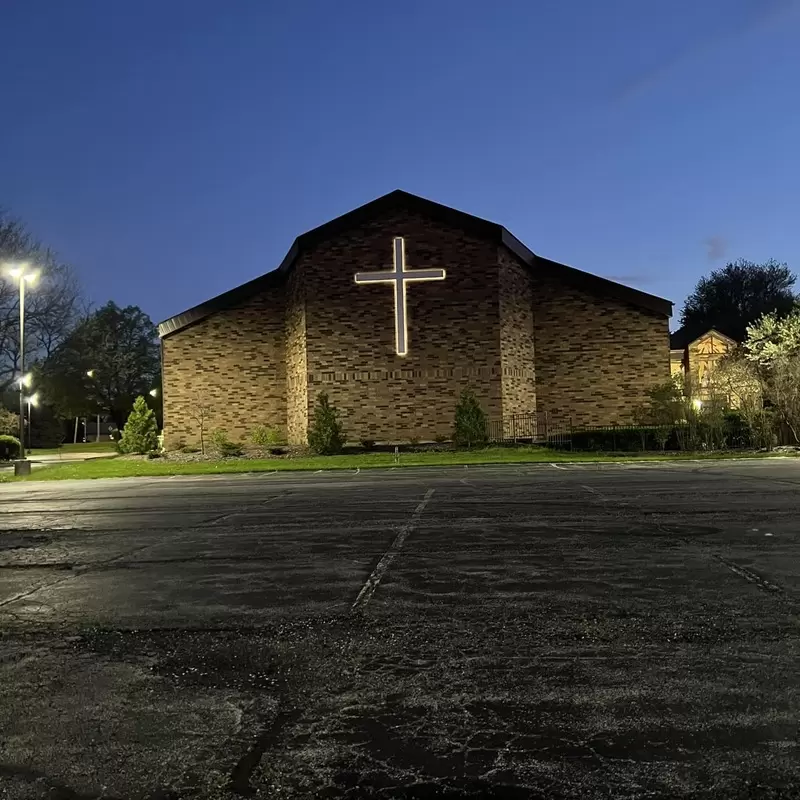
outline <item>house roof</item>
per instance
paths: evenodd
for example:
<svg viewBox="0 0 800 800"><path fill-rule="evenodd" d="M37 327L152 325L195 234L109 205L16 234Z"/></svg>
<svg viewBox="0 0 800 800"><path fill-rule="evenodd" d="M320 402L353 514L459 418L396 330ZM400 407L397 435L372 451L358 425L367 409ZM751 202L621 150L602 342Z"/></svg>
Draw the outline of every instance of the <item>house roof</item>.
<svg viewBox="0 0 800 800"><path fill-rule="evenodd" d="M593 294L608 296L667 317L672 315L672 302L601 277L536 255L503 226L401 190L395 190L298 236L278 267L252 280L161 322L158 327L160 337L164 338L215 313L235 306L263 289L278 285L292 267L299 254L386 211L402 208L414 211L485 239L489 239L505 245L523 262L540 274L550 275Z"/></svg>
<svg viewBox="0 0 800 800"><path fill-rule="evenodd" d="M704 326L690 325L685 325L670 334L670 350L683 350L701 338L709 334L714 334L734 344L739 344L735 339L716 328L708 328Z"/></svg>

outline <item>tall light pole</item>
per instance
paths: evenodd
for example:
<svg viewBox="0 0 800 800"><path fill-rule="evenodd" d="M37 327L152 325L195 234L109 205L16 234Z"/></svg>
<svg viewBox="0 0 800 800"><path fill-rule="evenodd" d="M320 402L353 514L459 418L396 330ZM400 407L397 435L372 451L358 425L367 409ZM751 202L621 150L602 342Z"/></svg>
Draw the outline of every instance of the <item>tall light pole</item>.
<svg viewBox="0 0 800 800"><path fill-rule="evenodd" d="M24 393L25 383L25 358L24 325L25 303L25 289L26 283L33 284L37 277L38 273L30 268L27 263L8 265L7 270L8 275L19 282L19 369L21 377L19 381L19 420L20 460L25 460L25 397Z"/></svg>
<svg viewBox="0 0 800 800"><path fill-rule="evenodd" d="M31 411L32 407L37 407L39 403L39 392L35 392L26 398L27 403L28 421L28 446L29 452L32 448L31 444L32 440L32 415Z"/></svg>

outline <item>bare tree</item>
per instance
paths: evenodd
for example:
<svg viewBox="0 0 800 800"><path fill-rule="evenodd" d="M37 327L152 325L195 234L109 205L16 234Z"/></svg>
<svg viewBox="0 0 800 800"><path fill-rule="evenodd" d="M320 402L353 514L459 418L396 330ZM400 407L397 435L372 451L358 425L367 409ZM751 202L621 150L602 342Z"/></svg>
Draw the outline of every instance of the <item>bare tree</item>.
<svg viewBox="0 0 800 800"><path fill-rule="evenodd" d="M0 264L6 262L27 261L40 271L40 277L34 288L26 294L25 326L26 330L26 363L32 364L51 355L77 322L83 309L80 287L74 272L70 266L61 262L53 252L39 244L18 220L10 218L0 210ZM19 293L17 283L0 273L0 394L13 384L20 365L19 338Z"/></svg>

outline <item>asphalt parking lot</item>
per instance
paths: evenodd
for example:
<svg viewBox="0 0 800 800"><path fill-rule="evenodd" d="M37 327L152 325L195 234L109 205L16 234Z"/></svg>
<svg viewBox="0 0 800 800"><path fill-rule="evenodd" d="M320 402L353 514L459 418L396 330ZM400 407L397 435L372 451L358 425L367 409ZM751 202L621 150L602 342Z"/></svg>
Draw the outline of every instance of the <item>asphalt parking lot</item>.
<svg viewBox="0 0 800 800"><path fill-rule="evenodd" d="M15 484L0 485L0 797L44 800L223 798L421 798L800 797L798 601L800 597L800 459L615 465L550 465Z"/></svg>

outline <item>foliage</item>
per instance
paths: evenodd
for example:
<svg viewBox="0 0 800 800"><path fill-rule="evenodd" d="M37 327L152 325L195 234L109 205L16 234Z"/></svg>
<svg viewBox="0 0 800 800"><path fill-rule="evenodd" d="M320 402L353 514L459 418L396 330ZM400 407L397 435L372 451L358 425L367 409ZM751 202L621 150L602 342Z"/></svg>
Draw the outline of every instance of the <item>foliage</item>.
<svg viewBox="0 0 800 800"><path fill-rule="evenodd" d="M139 396L149 396L149 391L159 384L160 354L156 329L149 317L136 305L121 308L111 301L81 321L58 348L42 363L40 379L43 393L63 416L80 416L107 411L118 427L122 427L134 399Z"/></svg>
<svg viewBox="0 0 800 800"><path fill-rule="evenodd" d="M556 447L570 446L573 452L603 452L608 453L670 451L695 452L699 450L740 449L758 447L751 438L747 424L736 413L724 413L719 421L699 417L692 422L684 421L668 425L640 425L599 427L573 430L568 440L564 441L562 437L555 438L549 446Z"/></svg>
<svg viewBox="0 0 800 800"><path fill-rule="evenodd" d="M420 441L421 441L419 436L411 436L410 438L409 436L409 441L410 445L415 446L419 445Z"/></svg>
<svg viewBox="0 0 800 800"><path fill-rule="evenodd" d="M218 456L225 458L241 457L243 451L241 446L230 439L227 433L224 429L218 428L212 431L210 439L211 446Z"/></svg>
<svg viewBox="0 0 800 800"><path fill-rule="evenodd" d="M476 396L471 389L464 389L461 393L455 411L455 416L453 440L457 447L468 447L485 445L488 440L488 422L486 413L482 409Z"/></svg>
<svg viewBox="0 0 800 800"><path fill-rule="evenodd" d="M774 409L777 417L790 432L795 442L800 442L800 306L789 315L782 318L776 313L766 315L758 322L748 328L745 346L745 358L755 367L765 398Z"/></svg>
<svg viewBox="0 0 800 800"><path fill-rule="evenodd" d="M127 453L145 454L158 448L158 428L154 412L148 406L143 396L138 396L135 401L131 412L124 427L119 443L120 452Z"/></svg>
<svg viewBox="0 0 800 800"><path fill-rule="evenodd" d="M448 437L442 434L438 434L434 437L434 441L439 444L445 443L448 439Z"/></svg>
<svg viewBox="0 0 800 800"><path fill-rule="evenodd" d="M0 406L0 435L16 435L19 431L19 415Z"/></svg>
<svg viewBox="0 0 800 800"><path fill-rule="evenodd" d="M59 260L54 253L35 240L22 223L0 213L0 263L20 261L28 262L40 274L36 284L26 294L25 335L26 365L48 358L66 337L78 319L82 304L81 292L73 270ZM20 355L19 348L19 287L17 282L0 275L0 394L9 387L19 372Z"/></svg>
<svg viewBox="0 0 800 800"><path fill-rule="evenodd" d="M746 425L752 446L759 448L770 447L773 439L774 417L770 409L765 408L763 385L756 366L753 362L748 360L742 350L737 350L720 360L710 374L710 389L725 398L730 409L729 415L734 414Z"/></svg>
<svg viewBox="0 0 800 800"><path fill-rule="evenodd" d="M687 299L681 314L681 324L693 327L700 331L715 328L741 342L745 339L747 327L753 324L765 314L774 313L780 318L791 312L797 299L792 290L796 279L786 264L772 260L759 264L740 259L701 279Z"/></svg>
<svg viewBox="0 0 800 800"><path fill-rule="evenodd" d="M33 411L30 426L31 446L36 449L58 447L64 442L64 430L62 422L53 412L50 408L40 407Z"/></svg>
<svg viewBox="0 0 800 800"><path fill-rule="evenodd" d="M10 435L0 435L0 461L5 460L10 460L19 457L20 451L20 442L18 438Z"/></svg>
<svg viewBox="0 0 800 800"><path fill-rule="evenodd" d="M376 443L375 440L369 439L363 439L359 441L365 450L370 450L374 449Z"/></svg>
<svg viewBox="0 0 800 800"><path fill-rule="evenodd" d="M324 391L318 395L312 424L308 432L308 443L313 452L322 455L333 455L341 452L345 442L345 437L338 409L330 403L328 396Z"/></svg>
<svg viewBox="0 0 800 800"><path fill-rule="evenodd" d="M258 425L249 433L249 438L254 445L261 447L271 447L282 443L282 437L279 430L265 425Z"/></svg>

